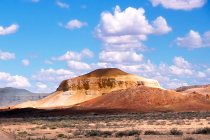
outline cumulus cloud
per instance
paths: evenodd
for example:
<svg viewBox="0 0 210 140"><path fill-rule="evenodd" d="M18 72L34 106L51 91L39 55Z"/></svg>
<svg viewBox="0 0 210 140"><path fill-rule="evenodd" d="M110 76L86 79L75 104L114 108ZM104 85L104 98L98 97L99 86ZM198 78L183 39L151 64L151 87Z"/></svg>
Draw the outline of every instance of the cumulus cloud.
<svg viewBox="0 0 210 140"><path fill-rule="evenodd" d="M191 64L182 57L178 56L180 57L175 57L173 61L174 63L175 64L169 67L171 71L171 73L176 75L179 76L185 76L192 75L193 73L192 69L191 71L191 66L190 66Z"/></svg>
<svg viewBox="0 0 210 140"><path fill-rule="evenodd" d="M178 67L174 65L172 65L171 67L170 65L171 73L179 76L185 76L192 75L193 74L192 70Z"/></svg>
<svg viewBox="0 0 210 140"><path fill-rule="evenodd" d="M51 68L47 69L42 69L36 73L32 76L33 80L35 80L36 84L35 83L36 89L33 89L37 92L51 92L55 91L58 86L61 82L62 81L66 79L72 78L76 76L74 72L64 69L54 69Z"/></svg>
<svg viewBox="0 0 210 140"><path fill-rule="evenodd" d="M57 2L56 0L56 5L60 7L61 8L69 8L69 4L62 2L58 0Z"/></svg>
<svg viewBox="0 0 210 140"><path fill-rule="evenodd" d="M172 28L167 25L167 21L161 16L159 17L157 17L156 20L153 21L153 27L154 25L153 33L158 34L165 34L173 30L172 29Z"/></svg>
<svg viewBox="0 0 210 140"><path fill-rule="evenodd" d="M84 57L89 57L90 58L94 56L94 53L90 50L86 48L82 50L81 55Z"/></svg>
<svg viewBox="0 0 210 140"><path fill-rule="evenodd" d="M136 49L140 49L144 48L144 46L141 42L146 40L148 35L151 34L165 34L171 31L172 29L168 25L166 20L162 17L161 16L156 18L152 23L151 22L150 24L145 15L145 10L142 8L138 8L138 9L131 7L126 8L123 12L118 5L116 6L113 13L109 12L102 12L100 22L97 26L96 29L96 36L103 41L104 45L106 48L110 49L131 49L135 48Z"/></svg>
<svg viewBox="0 0 210 140"><path fill-rule="evenodd" d="M90 50L86 48L84 49L80 52L70 51L68 51L64 54L58 57L52 59L57 60L63 61L74 60L79 61L83 58L90 58L94 56L94 53Z"/></svg>
<svg viewBox="0 0 210 140"><path fill-rule="evenodd" d="M167 86L169 89L173 89L184 86L188 86L190 85L186 82L181 80L175 79L170 80L172 81L168 81Z"/></svg>
<svg viewBox="0 0 210 140"><path fill-rule="evenodd" d="M64 55L57 57L59 58L53 58L61 61L72 60L81 60L81 55L79 53L71 51L67 51Z"/></svg>
<svg viewBox="0 0 210 140"><path fill-rule="evenodd" d="M198 71L200 72L197 72L197 77L200 78L206 78L207 77L206 73L202 72Z"/></svg>
<svg viewBox="0 0 210 140"><path fill-rule="evenodd" d="M37 82L36 85L37 88L43 90L45 90L48 86L46 84L39 82Z"/></svg>
<svg viewBox="0 0 210 140"><path fill-rule="evenodd" d="M41 83L48 82L52 82L57 83L65 79L67 79L75 76L74 73L68 70L62 69L56 69L58 70L54 69L50 68L51 69L42 69L34 75L32 77L39 82L43 82Z"/></svg>
<svg viewBox="0 0 210 140"><path fill-rule="evenodd" d="M15 24L13 24L7 27L0 26L0 36L11 34L16 33L18 31L19 27L19 25Z"/></svg>
<svg viewBox="0 0 210 140"><path fill-rule="evenodd" d="M24 59L21 61L23 66L28 66L30 63L31 62L27 59Z"/></svg>
<svg viewBox="0 0 210 140"><path fill-rule="evenodd" d="M105 61L107 62L101 62L94 64L91 65L92 69L101 68L116 67L121 69L130 73L132 73L148 78L157 79L164 88L173 89L181 86L194 85L198 84L209 83L210 82L210 78L206 78L210 76L210 69L206 69L204 66L193 64L186 60L184 57L180 56L175 56L172 61L173 63L170 65L166 63L155 64L145 58L144 59L143 61L134 63L116 63Z"/></svg>
<svg viewBox="0 0 210 140"><path fill-rule="evenodd" d="M63 26L67 29L72 30L81 28L88 25L87 24L86 22L83 22L77 19L72 19L74 20L70 20L66 25L62 25L61 23L61 26Z"/></svg>
<svg viewBox="0 0 210 140"><path fill-rule="evenodd" d="M0 50L0 60L8 60L15 59L15 57L16 57L14 53L9 52L5 52Z"/></svg>
<svg viewBox="0 0 210 140"><path fill-rule="evenodd" d="M102 51L101 53L100 51L99 57L100 61L105 62L121 63L130 63L141 62L143 59L143 55L141 54L137 54L136 52L132 51L121 52L119 51Z"/></svg>
<svg viewBox="0 0 210 140"><path fill-rule="evenodd" d="M175 56L173 62L175 66L182 68L191 68L191 64L186 60L182 57L180 56Z"/></svg>
<svg viewBox="0 0 210 140"><path fill-rule="evenodd" d="M203 4L205 4L207 0L150 0L153 6L155 7L159 5L163 6L164 8L178 10L190 10L195 8L199 8L203 6L205 5Z"/></svg>
<svg viewBox="0 0 210 140"><path fill-rule="evenodd" d="M23 88L30 87L31 85L27 78L19 75L12 75L9 73L4 72L0 72L0 86L3 87L10 87Z"/></svg>
<svg viewBox="0 0 210 140"><path fill-rule="evenodd" d="M193 30L190 30L188 34L183 37L178 37L175 41L177 45L183 47L191 49L199 48L210 47L210 31L205 32L201 37L200 33Z"/></svg>
<svg viewBox="0 0 210 140"><path fill-rule="evenodd" d="M67 65L70 69L77 70L81 70L86 71L91 69L91 66L88 64L84 62L76 61L69 61L68 60Z"/></svg>

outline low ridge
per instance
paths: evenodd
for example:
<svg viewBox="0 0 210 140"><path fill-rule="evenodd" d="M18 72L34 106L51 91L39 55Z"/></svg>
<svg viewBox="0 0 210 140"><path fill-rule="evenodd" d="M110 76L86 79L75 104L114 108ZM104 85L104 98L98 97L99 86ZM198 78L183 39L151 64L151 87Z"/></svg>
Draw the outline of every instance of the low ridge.
<svg viewBox="0 0 210 140"><path fill-rule="evenodd" d="M208 95L209 97L210 93L210 85L195 85L193 86L185 86L175 89L175 91L180 92L184 94L194 93L198 93L204 95Z"/></svg>

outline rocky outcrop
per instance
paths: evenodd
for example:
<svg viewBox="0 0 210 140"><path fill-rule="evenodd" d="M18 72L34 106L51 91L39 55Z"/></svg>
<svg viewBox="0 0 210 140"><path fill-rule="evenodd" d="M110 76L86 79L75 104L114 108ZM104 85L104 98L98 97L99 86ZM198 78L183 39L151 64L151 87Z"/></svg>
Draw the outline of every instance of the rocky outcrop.
<svg viewBox="0 0 210 140"><path fill-rule="evenodd" d="M111 92L134 87L143 86L157 88L161 88L159 84L156 80L148 79L135 75L127 73L115 68L109 68L105 69L98 69L94 71L84 75L74 78L66 80L63 81L57 89L56 92L45 98L38 101L32 102L28 102L14 106L18 108L33 107L37 108L62 107L66 107L80 103L109 93Z"/></svg>

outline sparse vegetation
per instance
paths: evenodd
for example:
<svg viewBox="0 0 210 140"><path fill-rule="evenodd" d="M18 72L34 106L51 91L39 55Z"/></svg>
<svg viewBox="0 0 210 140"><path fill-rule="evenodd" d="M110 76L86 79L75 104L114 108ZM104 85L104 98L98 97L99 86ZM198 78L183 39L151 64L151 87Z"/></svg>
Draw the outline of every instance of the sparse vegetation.
<svg viewBox="0 0 210 140"><path fill-rule="evenodd" d="M196 112L192 113L188 113L140 113L118 114L109 114L104 115L99 113L96 115L93 113L86 115L73 115L57 117L24 118L0 118L0 125L7 133L13 132L17 138L21 140L25 139L32 140L53 140L59 139L63 140L74 139L81 139L85 138L92 139L110 139L115 137L118 139L124 139L128 137L133 140L142 140L140 134L149 135L167 135L162 137L167 137L171 138L175 135L179 136L177 140L200 140L200 137L208 139L210 139L210 135L205 135L210 133L209 124L208 124L210 113L206 112L198 113ZM198 129L201 122L208 127L202 128ZM197 125L195 129L188 130L192 124ZM140 127L143 125L148 125L148 128L155 128L148 131L146 127ZM145 137L160 137L158 136L142 136ZM193 134L199 134L192 137L189 137ZM170 130L171 127L178 128ZM137 129L142 128L141 131ZM25 128L21 127L25 125ZM173 126L170 125L173 123ZM182 122L183 124L179 123Z"/></svg>
<svg viewBox="0 0 210 140"><path fill-rule="evenodd" d="M21 131L23 132L18 132L18 135L23 136L24 136L24 137L28 135L29 134L25 131Z"/></svg>
<svg viewBox="0 0 210 140"><path fill-rule="evenodd" d="M193 134L210 134L210 128L206 127L205 128L201 128L194 131Z"/></svg>
<svg viewBox="0 0 210 140"><path fill-rule="evenodd" d="M128 130L124 131L119 131L115 133L115 136L118 137L131 136L136 136L140 134L140 131L136 130Z"/></svg>
<svg viewBox="0 0 210 140"><path fill-rule="evenodd" d="M170 135L183 135L183 132L174 128L170 130Z"/></svg>
<svg viewBox="0 0 210 140"><path fill-rule="evenodd" d="M87 131L85 135L85 136L92 137L96 136L101 137L108 137L112 135L112 132L110 131L105 131L93 130L89 130L91 131Z"/></svg>
<svg viewBox="0 0 210 140"><path fill-rule="evenodd" d="M147 131L146 132L145 130L144 135L161 135L161 133L157 131L149 130Z"/></svg>
<svg viewBox="0 0 210 140"><path fill-rule="evenodd" d="M43 129L47 129L47 127L48 126L44 125L39 128Z"/></svg>
<svg viewBox="0 0 210 140"><path fill-rule="evenodd" d="M63 134L58 134L57 137L61 138L65 138L67 137Z"/></svg>

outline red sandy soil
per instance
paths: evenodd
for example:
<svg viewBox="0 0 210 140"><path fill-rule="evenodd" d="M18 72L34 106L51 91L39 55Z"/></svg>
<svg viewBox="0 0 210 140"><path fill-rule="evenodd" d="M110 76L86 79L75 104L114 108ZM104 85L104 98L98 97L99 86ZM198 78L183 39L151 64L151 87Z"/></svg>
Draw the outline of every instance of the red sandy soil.
<svg viewBox="0 0 210 140"><path fill-rule="evenodd" d="M154 88L142 86L139 87L116 91L113 92L79 104L78 104L72 108L75 108L81 110L89 110L94 109L101 110L99 109L107 110L111 109L118 110L127 110L141 112L163 111L175 111L177 112L182 111L180 112L187 111L209 111L210 109L210 99L206 96L199 94L195 93L184 95L174 91L168 90L163 90L158 88Z"/></svg>

